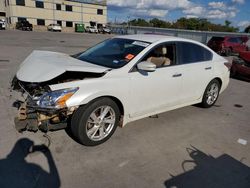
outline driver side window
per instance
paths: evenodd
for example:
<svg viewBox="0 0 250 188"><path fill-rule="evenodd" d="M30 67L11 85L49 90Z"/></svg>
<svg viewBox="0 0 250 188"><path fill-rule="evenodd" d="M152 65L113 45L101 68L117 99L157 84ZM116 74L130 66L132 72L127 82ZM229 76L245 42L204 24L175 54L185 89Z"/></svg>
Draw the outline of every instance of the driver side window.
<svg viewBox="0 0 250 188"><path fill-rule="evenodd" d="M176 62L175 53L176 55L176 49L175 44L162 44L160 45L159 45L154 48L144 57L142 61L147 61L152 63L156 65L156 68L160 68L170 66L175 64Z"/></svg>

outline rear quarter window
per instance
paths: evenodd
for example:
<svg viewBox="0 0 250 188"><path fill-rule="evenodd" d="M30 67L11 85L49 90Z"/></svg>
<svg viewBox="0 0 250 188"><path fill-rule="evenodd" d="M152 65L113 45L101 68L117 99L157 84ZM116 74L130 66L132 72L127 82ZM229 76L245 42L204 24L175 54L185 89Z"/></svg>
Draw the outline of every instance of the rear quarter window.
<svg viewBox="0 0 250 188"><path fill-rule="evenodd" d="M199 45L193 43L185 42L179 42L178 45L178 54L179 64L186 64L199 62L208 61L212 60L213 56L213 54L207 49Z"/></svg>

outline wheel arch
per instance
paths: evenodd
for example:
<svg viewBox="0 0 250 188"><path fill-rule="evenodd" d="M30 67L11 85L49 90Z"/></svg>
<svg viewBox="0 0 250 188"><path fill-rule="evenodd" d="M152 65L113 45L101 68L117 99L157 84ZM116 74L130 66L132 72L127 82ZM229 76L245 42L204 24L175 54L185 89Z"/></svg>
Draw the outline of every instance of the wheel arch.
<svg viewBox="0 0 250 188"><path fill-rule="evenodd" d="M122 119L122 118L124 115L125 114L124 105L121 101L121 100L116 97L115 97L111 95L101 95L103 96L99 96L92 99L85 104L81 104L83 105L81 106L86 105L93 102L94 101L98 100L102 98L109 98L114 101L117 105L120 111L121 115L121 121ZM121 125L122 127L122 122Z"/></svg>
<svg viewBox="0 0 250 188"><path fill-rule="evenodd" d="M217 80L219 82L220 86L221 89L222 85L222 79L219 77L215 77L209 81L206 86L207 87L213 80Z"/></svg>
<svg viewBox="0 0 250 188"><path fill-rule="evenodd" d="M120 111L121 115L124 115L124 106L122 102L121 103L121 99L120 101L117 97L111 96L103 96L98 98L103 98L104 97L112 99L118 106Z"/></svg>
<svg viewBox="0 0 250 188"><path fill-rule="evenodd" d="M222 79L218 77L216 77L210 81L215 80L217 80L219 83L221 88L222 86Z"/></svg>
<svg viewBox="0 0 250 188"><path fill-rule="evenodd" d="M205 92L205 90L210 83L214 80L217 80L218 81L220 85L220 90L222 87L222 79L219 77L215 77L209 81L206 86L204 90ZM204 93L201 95L201 99L203 97Z"/></svg>

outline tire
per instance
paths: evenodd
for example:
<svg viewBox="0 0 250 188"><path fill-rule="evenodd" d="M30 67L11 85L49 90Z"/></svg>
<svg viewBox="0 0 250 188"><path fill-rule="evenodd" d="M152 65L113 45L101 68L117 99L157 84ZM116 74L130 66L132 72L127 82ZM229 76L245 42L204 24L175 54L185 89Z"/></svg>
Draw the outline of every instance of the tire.
<svg viewBox="0 0 250 188"><path fill-rule="evenodd" d="M204 93L203 96L202 100L201 105L203 108L209 108L213 106L216 102L219 96L219 94L221 86L218 80L215 79L211 81L206 88Z"/></svg>
<svg viewBox="0 0 250 188"><path fill-rule="evenodd" d="M79 108L73 115L71 121L71 130L74 137L82 144L86 146L95 146L103 143L109 139L113 134L118 126L120 117L120 113L119 108L115 102L109 98L100 98L95 100L84 106L79 107ZM105 118L107 122L105 124Z"/></svg>

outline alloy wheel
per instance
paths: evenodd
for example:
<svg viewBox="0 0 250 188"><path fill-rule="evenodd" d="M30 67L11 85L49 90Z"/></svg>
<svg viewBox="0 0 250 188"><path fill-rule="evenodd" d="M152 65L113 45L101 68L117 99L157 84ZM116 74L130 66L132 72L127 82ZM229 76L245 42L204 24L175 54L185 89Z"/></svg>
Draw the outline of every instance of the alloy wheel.
<svg viewBox="0 0 250 188"><path fill-rule="evenodd" d="M214 83L212 84L211 85L207 91L206 96L206 100L207 104L211 105L217 100L219 93L219 88L218 84Z"/></svg>
<svg viewBox="0 0 250 188"><path fill-rule="evenodd" d="M94 141L98 141L102 140L108 136L111 132L114 127L116 121L115 112L113 108L109 106L102 106L97 108L90 114L90 115L87 121L86 130L87 135L90 140Z"/></svg>

